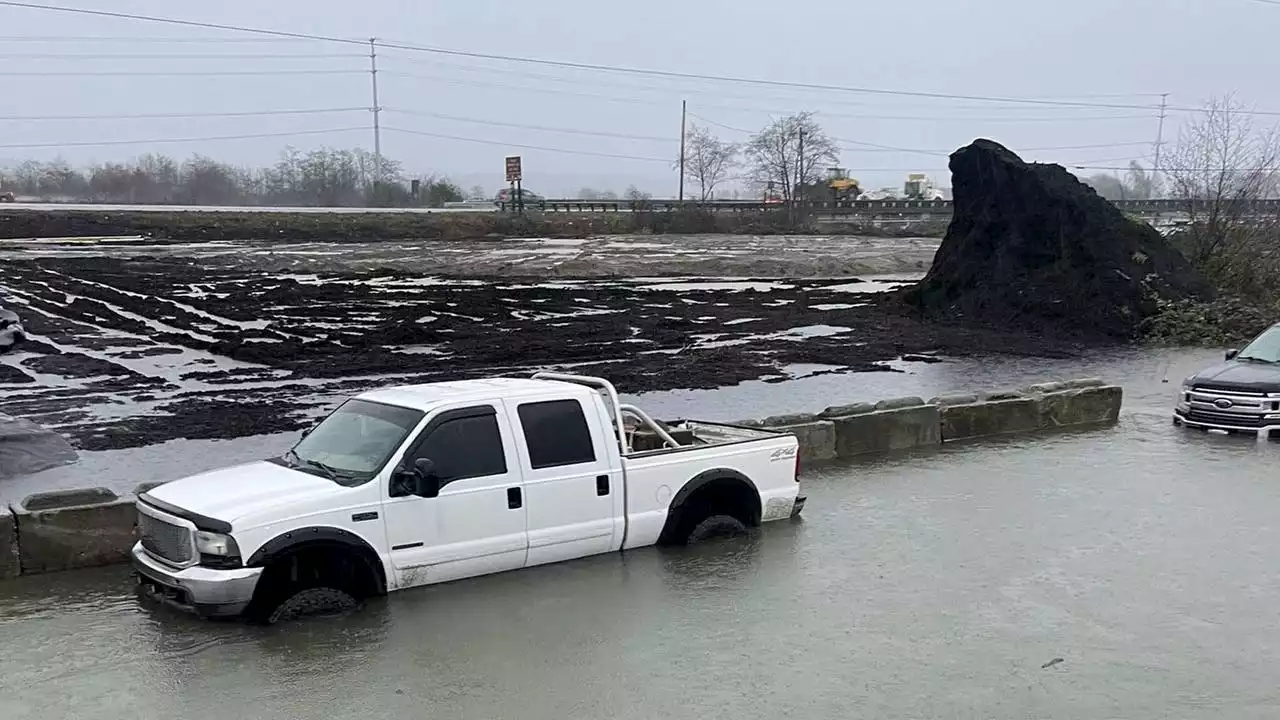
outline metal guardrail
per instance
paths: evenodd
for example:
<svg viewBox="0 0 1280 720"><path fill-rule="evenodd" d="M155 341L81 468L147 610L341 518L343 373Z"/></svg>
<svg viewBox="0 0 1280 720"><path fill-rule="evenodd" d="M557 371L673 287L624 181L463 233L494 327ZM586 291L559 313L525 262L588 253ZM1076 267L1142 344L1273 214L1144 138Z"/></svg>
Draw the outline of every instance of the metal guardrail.
<svg viewBox="0 0 1280 720"><path fill-rule="evenodd" d="M649 211L654 212L672 212L682 210L697 210L715 212L750 212L785 211L785 204L756 201L717 201L707 202L664 200L627 201L623 200L546 199L524 202L525 211L593 213ZM950 214L953 210L953 202L948 200L859 200L838 203L826 202L810 202L803 205L806 211L836 215L847 214L851 215L902 214L907 215ZM1189 209L1186 201L1174 199L1113 201L1122 210L1133 212L1181 212ZM1268 199L1251 202L1248 209L1271 212L1280 212L1280 199ZM514 203L498 202L498 208L503 211L514 210ZM1196 205L1197 209L1209 209L1208 201Z"/></svg>

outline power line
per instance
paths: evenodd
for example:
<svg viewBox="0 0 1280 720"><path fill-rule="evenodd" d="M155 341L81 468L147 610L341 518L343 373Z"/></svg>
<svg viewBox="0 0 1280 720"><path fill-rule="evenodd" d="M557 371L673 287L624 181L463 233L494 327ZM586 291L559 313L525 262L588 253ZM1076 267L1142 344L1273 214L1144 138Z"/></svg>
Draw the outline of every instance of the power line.
<svg viewBox="0 0 1280 720"><path fill-rule="evenodd" d="M653 136L624 134L580 129L554 127L497 121L435 113L413 111L394 108L383 108L389 112L418 117L425 117L450 121L478 124L491 126L586 136L594 136L619 139L673 143L677 142L676 138Z"/></svg>
<svg viewBox="0 0 1280 720"><path fill-rule="evenodd" d="M302 109L225 112L187 112L165 113L111 114L60 115L22 115L0 116L0 121L45 121L102 120L165 119L176 119L214 117L244 117L323 114L349 112L368 112L368 107L350 107L344 108Z"/></svg>
<svg viewBox="0 0 1280 720"><path fill-rule="evenodd" d="M689 97L694 94L736 99L757 100L762 98L759 94L750 95L736 94L699 87L691 89L668 83L661 85L638 85L632 84L620 85L616 79L574 77L483 66L466 65L427 58L414 57L401 54L393 54L389 57L410 62L449 69L455 72L477 72L536 79L559 83L582 84L596 84L621 89L663 93L669 96ZM821 101L825 104L852 105L871 108L877 105L864 101L835 100L824 96ZM803 99L795 97L777 96L769 98L785 102L812 103L813 99ZM957 106L955 109L991 109L989 105L981 106ZM1039 108L1004 108L1008 111L1025 111ZM1061 110L1083 110L1086 108L1061 108ZM1110 97L1105 94L1096 97Z"/></svg>
<svg viewBox="0 0 1280 720"><path fill-rule="evenodd" d="M35 60L164 60L178 59L199 60L241 60L362 58L362 54L353 53L278 54L119 54L54 53L0 53L0 58Z"/></svg>
<svg viewBox="0 0 1280 720"><path fill-rule="evenodd" d="M412 135L512 148L528 149L567 154L662 163L670 164L672 160L659 158L596 152L499 141L468 137L458 136L400 128L384 127L385 130Z"/></svg>
<svg viewBox="0 0 1280 720"><path fill-rule="evenodd" d="M174 138L153 138L141 140L122 140L75 142L8 144L0 145L0 149L22 149L134 145L145 145L163 143L180 143L235 140L331 134L356 131L366 131L367 127L348 127L318 130L217 136Z"/></svg>
<svg viewBox="0 0 1280 720"><path fill-rule="evenodd" d="M19 77L136 77L151 76L155 77L168 76L212 77L231 76L311 75L337 75L368 74L363 70L321 69L287 69L281 70L225 71L0 71L0 76Z"/></svg>
<svg viewBox="0 0 1280 720"><path fill-rule="evenodd" d="M74 42L78 43L89 42L116 43L213 43L220 44L229 43L241 43L245 44L258 43L311 42L316 40L296 38L239 38L181 37L116 36L72 36L68 35L52 36L26 36L0 36L0 42L10 43L19 42L47 43L54 42Z"/></svg>
<svg viewBox="0 0 1280 720"><path fill-rule="evenodd" d="M686 79L763 86L876 95L962 100L1061 107L1082 107L1151 110L1154 106L1129 104L1004 97L887 89L786 81L606 65L594 63L563 61L456 50L391 41L378 43L384 48L468 58L620 74L650 76L671 79ZM114 18L288 38L324 41L348 44L366 44L363 40L224 24L193 21L136 14L0 0L0 6Z"/></svg>

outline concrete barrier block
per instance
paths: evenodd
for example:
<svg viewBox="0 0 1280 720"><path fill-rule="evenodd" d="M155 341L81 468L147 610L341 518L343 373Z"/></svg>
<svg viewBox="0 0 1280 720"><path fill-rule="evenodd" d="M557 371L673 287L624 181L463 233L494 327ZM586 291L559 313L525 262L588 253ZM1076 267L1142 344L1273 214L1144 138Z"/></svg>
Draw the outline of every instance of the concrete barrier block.
<svg viewBox="0 0 1280 720"><path fill-rule="evenodd" d="M799 444L799 452L802 463L809 462L833 460L836 456L836 433L834 421L815 421L789 426L776 428L797 437Z"/></svg>
<svg viewBox="0 0 1280 720"><path fill-rule="evenodd" d="M16 577L21 574L21 569L17 531L16 520L12 512L6 507L0 507L0 579L7 579Z"/></svg>
<svg viewBox="0 0 1280 720"><path fill-rule="evenodd" d="M875 410L890 410L911 407L916 407L924 405L924 400L918 397L902 397L884 400L875 403Z"/></svg>
<svg viewBox="0 0 1280 720"><path fill-rule="evenodd" d="M1015 390L999 390L980 394L978 399L981 401L994 401L1020 399L1026 396L1021 391Z"/></svg>
<svg viewBox="0 0 1280 720"><path fill-rule="evenodd" d="M966 405L945 406L940 409L942 438L943 442L1015 433L1032 432L1041 429L1041 405L1035 398L1016 399L981 402Z"/></svg>
<svg viewBox="0 0 1280 720"><path fill-rule="evenodd" d="M1080 388L1101 387L1105 385L1104 381L1100 378L1085 378L1081 379L1070 380L1063 383L1064 386L1070 388Z"/></svg>
<svg viewBox="0 0 1280 720"><path fill-rule="evenodd" d="M30 496L14 509L18 536L21 566L24 575L98 566L125 562L134 543L135 507L133 501L119 499L112 491L103 488L37 494Z"/></svg>
<svg viewBox="0 0 1280 720"><path fill-rule="evenodd" d="M764 427L777 428L806 424L817 420L816 416L812 414L791 414L789 415L783 415L771 416L764 419L763 423Z"/></svg>
<svg viewBox="0 0 1280 720"><path fill-rule="evenodd" d="M1026 394L1038 395L1048 393L1058 392L1068 388L1068 384L1061 382L1048 382L1030 385L1023 389Z"/></svg>
<svg viewBox="0 0 1280 720"><path fill-rule="evenodd" d="M828 407L818 416L823 419L831 419L869 413L874 412L876 408L874 403L863 402L853 404Z"/></svg>
<svg viewBox="0 0 1280 720"><path fill-rule="evenodd" d="M977 394L962 394L958 395L954 395L938 396L930 399L927 404L940 406L967 405L979 402L979 398Z"/></svg>
<svg viewBox="0 0 1280 720"><path fill-rule="evenodd" d="M836 435L836 452L839 457L846 458L867 454L926 447L937 447L941 442L941 427L939 407L932 405L917 406L838 418L834 420Z"/></svg>
<svg viewBox="0 0 1280 720"><path fill-rule="evenodd" d="M139 484L135 489L133 493L135 497L143 494L170 481L151 481Z"/></svg>
<svg viewBox="0 0 1280 720"><path fill-rule="evenodd" d="M1117 422L1124 393L1119 386L1096 386L1069 390L1044 395L1037 399L1040 406L1041 424L1042 428L1065 427L1085 425L1110 424Z"/></svg>

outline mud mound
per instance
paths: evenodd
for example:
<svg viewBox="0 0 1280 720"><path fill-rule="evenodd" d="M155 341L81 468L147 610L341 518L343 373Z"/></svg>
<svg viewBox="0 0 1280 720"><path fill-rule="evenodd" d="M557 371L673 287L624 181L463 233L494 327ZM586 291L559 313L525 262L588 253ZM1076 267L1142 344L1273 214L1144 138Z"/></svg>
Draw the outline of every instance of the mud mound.
<svg viewBox="0 0 1280 720"><path fill-rule="evenodd" d="M1152 227L1134 222L1059 165L1027 163L1001 145L988 140L978 140L951 155L955 205L953 220L925 280L905 294L908 301L932 319L969 322L1035 332L1074 333L1120 339L1135 337L1143 320L1155 313L1157 300L1209 295L1208 283Z"/></svg>

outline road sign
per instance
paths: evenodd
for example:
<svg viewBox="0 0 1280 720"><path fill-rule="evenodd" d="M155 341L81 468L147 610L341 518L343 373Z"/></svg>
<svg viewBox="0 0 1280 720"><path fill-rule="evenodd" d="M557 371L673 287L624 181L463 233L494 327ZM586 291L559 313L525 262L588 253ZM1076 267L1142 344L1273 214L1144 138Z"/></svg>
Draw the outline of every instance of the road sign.
<svg viewBox="0 0 1280 720"><path fill-rule="evenodd" d="M522 165L520 156L510 156L505 158L506 178L506 182L516 182L522 180Z"/></svg>

